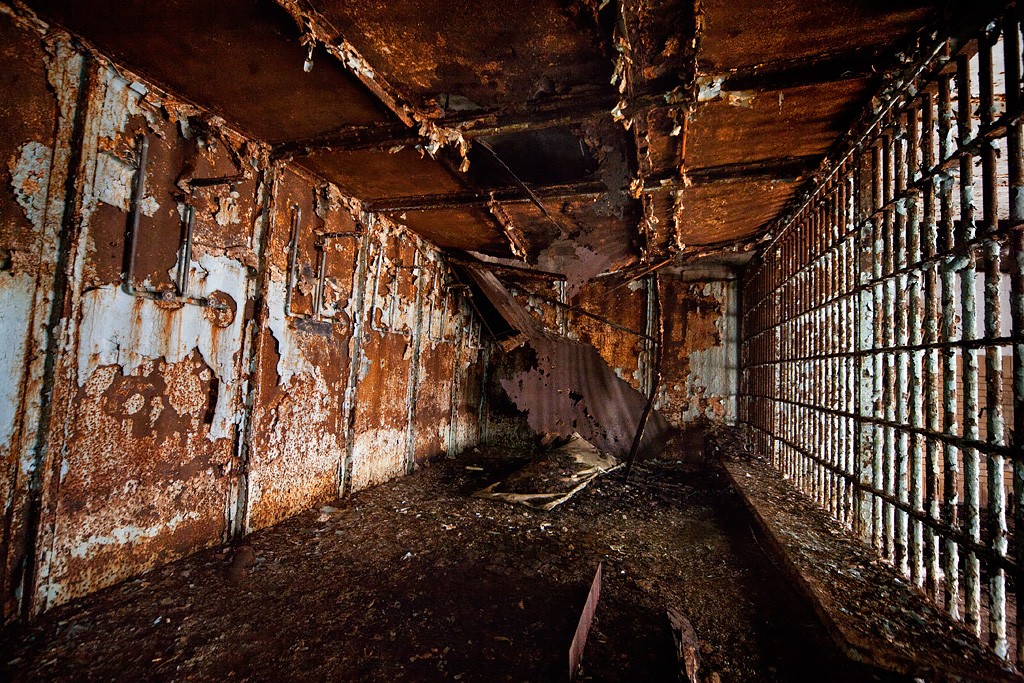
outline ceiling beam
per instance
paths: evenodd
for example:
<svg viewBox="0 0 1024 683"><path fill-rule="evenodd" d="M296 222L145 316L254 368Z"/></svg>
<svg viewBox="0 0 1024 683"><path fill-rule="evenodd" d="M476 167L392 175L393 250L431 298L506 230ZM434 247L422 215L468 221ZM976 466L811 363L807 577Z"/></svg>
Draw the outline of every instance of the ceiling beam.
<svg viewBox="0 0 1024 683"><path fill-rule="evenodd" d="M592 94L585 96L564 97L540 102L526 110L499 112L468 112L456 114L433 120L436 126L458 129L467 138L513 133L574 124L609 113L618 100L613 94ZM277 158L301 156L320 151L386 150L390 148L420 144L423 139L416 130L397 124L349 126L314 138L279 144L271 153Z"/></svg>
<svg viewBox="0 0 1024 683"><path fill-rule="evenodd" d="M737 69L722 74L722 91L776 91L843 81L869 78L879 75L874 66L880 63L889 64L893 59L881 53L877 47L859 47L842 51L791 60L778 61Z"/></svg>
<svg viewBox="0 0 1024 683"><path fill-rule="evenodd" d="M471 208L486 208L490 203L492 198L502 204L516 204L533 203L519 187L508 187L489 191L470 191L420 195L364 200L363 205L370 210L378 212L394 213L398 212ZM543 186L534 186L530 189L539 199L597 198L609 191L606 185L599 181L583 181L585 182Z"/></svg>
<svg viewBox="0 0 1024 683"><path fill-rule="evenodd" d="M620 100L614 91L545 99L530 105L525 109L512 111L464 112L434 119L436 126L457 129L467 138L507 134L582 123L598 117L609 116ZM877 59L877 50L856 49L850 51L741 69L720 75L722 91L772 91L868 77L875 74L871 66ZM423 141L418 131L401 124L383 124L345 127L313 138L283 143L273 149L274 158L287 158L329 151L386 150L394 147L416 145ZM628 118L645 111L676 108L687 104L685 91L678 88L669 91L643 94L632 98L622 113Z"/></svg>
<svg viewBox="0 0 1024 683"><path fill-rule="evenodd" d="M761 181L796 182L815 169L820 161L820 155L774 158L751 163L726 165L687 170L688 186L702 186L718 184ZM478 208L486 208L493 199L503 204L523 204L532 202L519 187L505 187L500 189L417 195L364 200L363 205L370 210L387 213ZM531 191L540 199L596 199L611 191L603 182L592 180L572 183L531 187ZM687 186L675 171L651 176L647 179L642 192L648 194L681 189Z"/></svg>

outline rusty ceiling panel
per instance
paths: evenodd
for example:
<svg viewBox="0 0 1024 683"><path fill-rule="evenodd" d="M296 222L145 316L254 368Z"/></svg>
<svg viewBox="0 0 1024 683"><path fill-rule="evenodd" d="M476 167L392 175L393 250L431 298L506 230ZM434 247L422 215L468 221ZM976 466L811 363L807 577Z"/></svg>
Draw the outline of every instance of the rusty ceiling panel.
<svg viewBox="0 0 1024 683"><path fill-rule="evenodd" d="M525 236L532 262L542 270L566 274L573 293L586 281L610 268L623 265L639 256L636 227L638 217L631 202L621 209L629 212L618 216L610 210L605 197L598 199L585 199L543 200L548 216L532 204L523 203L503 205L502 209L511 220L511 224Z"/></svg>
<svg viewBox="0 0 1024 683"><path fill-rule="evenodd" d="M508 242L501 229L488 214L486 209L472 208L448 209L399 213L390 217L442 248L479 251L490 255L506 257L512 255Z"/></svg>
<svg viewBox="0 0 1024 683"><path fill-rule="evenodd" d="M862 107L871 81L859 79L770 92L752 93L735 104L725 100L710 102L700 107L692 116L687 144L686 165L688 169L761 161L775 158L823 155L839 136L843 134Z"/></svg>
<svg viewBox="0 0 1024 683"><path fill-rule="evenodd" d="M423 3L416 0L345 2L334 0L313 0L313 4L355 47L364 58L421 108L451 111L516 107L548 95L563 94L580 89L605 87L611 74L611 61L602 51L602 39L591 12L581 4L566 9L565 4L551 0L529 3L482 3L465 0L445 3Z"/></svg>
<svg viewBox="0 0 1024 683"><path fill-rule="evenodd" d="M172 91L214 111L238 127L264 141L277 142L321 134L345 125L393 121L393 117L337 60L320 58L310 74L302 71L306 56L297 27L285 11L269 0L227 0L211 3L200 0L176 0L153 3L112 3L101 0L77 0L71 3L55 0L30 0L29 5L51 20L92 42L100 49Z"/></svg>
<svg viewBox="0 0 1024 683"><path fill-rule="evenodd" d="M864 47L876 47L883 50L908 37L928 19L935 5L918 0L898 0L891 2L836 2L813 3L800 0L784 0L780 2L763 2L759 0L706 0L702 5L704 16L704 29L698 57L699 70L703 73L717 73L742 67L797 60Z"/></svg>
<svg viewBox="0 0 1024 683"><path fill-rule="evenodd" d="M754 234L777 214L800 185L793 182L763 181L752 181L690 187L683 191L677 221L680 238L685 244L694 246L715 244L723 241L740 240Z"/></svg>
<svg viewBox="0 0 1024 683"><path fill-rule="evenodd" d="M685 114L681 112L671 111L656 111L647 116L647 128L649 132L649 143L647 149L647 155L653 174L667 174L672 171L678 171L680 164L680 148L682 140L682 124Z"/></svg>
<svg viewBox="0 0 1024 683"><path fill-rule="evenodd" d="M639 67L636 80L648 91L656 90L669 91L688 82L693 76L693 42L690 38L696 30L696 0L623 0L626 15L630 22L630 36L631 58Z"/></svg>
<svg viewBox="0 0 1024 683"><path fill-rule="evenodd" d="M301 165L336 184L346 192L361 199L382 198L418 194L456 192L465 187L452 171L411 147L404 147L393 152L369 150L343 151L332 151L313 154L298 160Z"/></svg>

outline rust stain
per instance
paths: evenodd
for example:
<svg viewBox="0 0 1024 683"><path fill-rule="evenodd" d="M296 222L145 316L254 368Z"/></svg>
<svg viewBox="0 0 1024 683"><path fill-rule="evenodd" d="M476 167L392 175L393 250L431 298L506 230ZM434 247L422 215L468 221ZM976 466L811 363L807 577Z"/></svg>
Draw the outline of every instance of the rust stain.
<svg viewBox="0 0 1024 683"><path fill-rule="evenodd" d="M316 211L316 197L321 190L317 183L291 171L284 171L276 189L276 207L267 246L268 277L266 303L267 326L260 332L257 365L257 391L253 413L253 442L248 463L247 529L258 529L280 521L318 501L330 499L340 492L344 444L342 405L349 360L345 352L352 329L346 324L337 325L288 315L285 303L291 241L298 238L303 249L295 267L311 273L316 259L316 234L355 228L351 218L345 220L341 212ZM333 258L328 280L334 284L332 306L346 309L354 275L354 259ZM295 291L293 310L306 317L313 313L311 292ZM293 235L292 208L297 207L307 219Z"/></svg>
<svg viewBox="0 0 1024 683"><path fill-rule="evenodd" d="M402 474L417 462L478 443L482 372L480 333L465 335L469 309L441 280L427 276L442 265L436 249L396 224L362 210L358 202L292 164L271 165L266 146L243 137L212 113L181 102L94 52L84 58L60 33L12 24L11 14L0 11L0 32L12 52L0 70L20 91L23 122L0 133L6 177L0 200L0 325L13 341L0 356L11 380L0 385L0 497L4 512L0 576L5 620L28 608L17 596L27 575L35 613L246 531L272 524L341 492L346 479L353 490ZM49 415L42 438L49 460L36 460L34 428L49 358ZM75 127L82 172L74 178L75 203L66 213L63 201ZM134 280L126 283L126 226L138 211ZM68 266L60 282L68 293L56 301L56 250L61 230L66 230ZM36 467L40 500L37 513L27 513ZM46 332L52 304L59 324L52 342ZM146 165L139 166L141 135L148 141ZM140 202L132 199L137 177L145 180ZM355 426L352 444L346 441L348 419ZM78 97L83 72L90 88ZM293 232L293 210L303 218Z"/></svg>
<svg viewBox="0 0 1024 683"><path fill-rule="evenodd" d="M731 308L735 301L735 283L707 282L680 282L667 278L663 280L666 300L663 305L679 313L666 319L662 385L659 390L658 405L672 424L678 427L700 417L733 421L736 416L735 402L737 391L733 377L735 373L737 335L735 313Z"/></svg>

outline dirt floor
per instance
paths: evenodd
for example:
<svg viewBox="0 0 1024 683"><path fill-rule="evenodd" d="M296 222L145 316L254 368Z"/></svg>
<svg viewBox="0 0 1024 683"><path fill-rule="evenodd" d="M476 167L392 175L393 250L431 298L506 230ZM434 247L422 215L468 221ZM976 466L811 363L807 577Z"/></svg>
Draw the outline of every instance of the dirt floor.
<svg viewBox="0 0 1024 683"><path fill-rule="evenodd" d="M683 451L671 445L662 460L641 464L624 486L621 469L598 479L566 504L548 513L469 496L527 462L490 447L436 462L412 475L302 515L249 537L243 547L203 552L48 613L29 627L16 626L0 634L0 679L29 680L98 679L420 681L565 681L569 646L597 563L604 562L604 583L580 681L675 681L679 672L665 609L673 605L692 622L701 644L705 673L716 672L722 681L852 681L893 680L843 660L761 547L748 514L721 474L670 459Z"/></svg>

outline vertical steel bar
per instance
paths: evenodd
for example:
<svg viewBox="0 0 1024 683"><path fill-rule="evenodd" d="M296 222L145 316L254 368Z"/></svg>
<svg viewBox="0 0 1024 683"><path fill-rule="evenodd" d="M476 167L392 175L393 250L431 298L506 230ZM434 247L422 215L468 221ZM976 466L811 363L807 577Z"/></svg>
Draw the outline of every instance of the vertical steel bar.
<svg viewBox="0 0 1024 683"><path fill-rule="evenodd" d="M858 379L855 398L858 414L856 474L861 487L857 502L857 526L861 539L867 544L875 544L877 536L874 521L874 499L868 489L874 486L875 470L874 424L870 421L874 410L875 365L873 356L869 355L874 346L875 334L875 293L873 282L875 264L874 253L875 222L871 215L873 206L874 150L870 154L860 149L857 154L857 181L854 187L854 221L858 229L856 249L859 287L857 291L857 368Z"/></svg>
<svg viewBox="0 0 1024 683"><path fill-rule="evenodd" d="M939 307L938 272L934 266L929 266L925 273L924 342L931 346L926 350L924 393L925 419L929 435L938 434L940 429L939 355L938 312ZM930 435L927 439L925 459L925 495L929 519L937 523L940 519L939 479L940 475L938 440ZM940 563L939 536L932 525L928 524L926 532L925 570L925 591L937 602L940 598ZM936 255L938 238L935 205L935 182L928 182L923 189L923 255L930 259ZM922 96L922 164L925 171L931 171L935 164L935 128L934 101L932 93L926 91Z"/></svg>
<svg viewBox="0 0 1024 683"><path fill-rule="evenodd" d="M973 156L964 154L960 160L959 186L960 190L960 220L957 241L966 252L965 265L959 270L961 306L962 338L967 342L977 338L976 315L975 255L967 247L975 238L973 182ZM980 462L978 449L967 445L964 449L964 505L965 529L971 541L980 542ZM963 378L963 437L973 442L979 438L978 403L978 354L976 349L966 346L962 352ZM957 59L957 131L959 146L964 147L973 139L974 125L971 102L971 89L972 77L970 59L962 53ZM978 636L981 632L981 598L980 561L976 552L968 550L965 560L965 623Z"/></svg>
<svg viewBox="0 0 1024 683"><path fill-rule="evenodd" d="M909 209L906 195L908 145L906 121L902 116L895 120L899 125L893 139L894 190L892 195L895 200L893 223L893 235L894 267L900 272L890 279L894 291L892 299L894 308L893 316L894 346L898 349L893 355L895 378L891 393L894 405L893 420L901 427L893 432L894 462L893 466L894 492L896 499L904 506L909 505L909 465L908 461L909 435L905 428L908 418L907 392L908 378L907 368L908 320L907 296L908 280L905 270L909 260ZM905 507L894 509L894 540L893 559L895 567L905 576L910 575L909 560L908 515Z"/></svg>
<svg viewBox="0 0 1024 683"><path fill-rule="evenodd" d="M995 237L998 232L998 203L997 150L993 143L982 147L983 215L983 233L990 238L985 241L984 320L984 337L991 340L1000 336L1000 283L1001 277L1000 246ZM991 548L997 557L1005 557L1007 549L1004 474L1004 458L999 452L989 452L987 461L988 515L990 520ZM988 442L999 447L1005 446L1002 401L1002 351L1000 346L990 343L986 348L986 429ZM1005 659L1007 654L1005 588L1006 584L1005 572L1001 566L989 566L989 623L990 645L999 657ZM993 57L994 35L982 37L979 43L979 66L980 126L988 128L996 116L993 73Z"/></svg>
<svg viewBox="0 0 1024 683"><path fill-rule="evenodd" d="M893 426L896 420L896 406L901 388L897 386L896 361L897 354L893 349L897 341L896 318L897 277L893 274L897 264L896 245L899 240L894 219L894 212L890 207L893 197L895 163L894 138L888 131L883 138L883 166L882 203L884 207L882 216L883 230L882 260L884 264L882 332L883 362L883 417L886 423L884 427L884 464L883 489L888 499L884 503L883 529L883 556L898 566L896 546L896 508L890 501L897 497L896 470L896 431Z"/></svg>
<svg viewBox="0 0 1024 683"><path fill-rule="evenodd" d="M913 431L909 435L910 444L909 500L915 512L924 514L923 480L923 437L921 433L924 427L922 399L923 369L923 352L920 348L922 341L924 305L921 272L917 269L922 257L922 249L917 200L917 193L913 192L907 198L907 261L916 267L906 276L909 290L909 305L907 319L907 340L909 345L908 420ZM911 524L910 535L910 576L915 586L924 587L924 545L923 526L919 518L915 518ZM906 180L912 182L918 179L918 108L912 105L906 113L907 163Z"/></svg>
<svg viewBox="0 0 1024 683"><path fill-rule="evenodd" d="M1016 632L1016 657L1018 665L1024 661L1024 563L1024 459L1018 455L1024 451L1024 233L1020 227L1024 221L1024 129L1018 120L1007 125L1007 156L1009 195L1010 248L1009 252L1011 335L1013 339L1012 350L1012 369L1013 447L1018 456L1012 460L1013 475L1014 529L1013 541L1015 562ZM1004 23L1004 58L1007 112L1019 112L1022 103L1021 90L1021 58L1019 21L1015 13L1010 13Z"/></svg>
<svg viewBox="0 0 1024 683"><path fill-rule="evenodd" d="M884 418L884 399L885 395L884 372L885 323L886 312L883 276L883 257L885 250L883 220L878 213L883 203L883 158L881 145L873 147L873 249L872 257L873 265L872 281L875 301L874 336L872 351L874 366L872 401L872 418ZM885 471L884 455L885 449L885 429L876 421L873 425L874 437L873 487L877 490L883 490ZM875 547L885 555L887 551L883 526L884 508L882 498L876 495L873 499L873 540Z"/></svg>
<svg viewBox="0 0 1024 683"><path fill-rule="evenodd" d="M952 343L956 335L955 291L956 263L952 252L954 246L953 194L955 177L952 172L942 175L939 189L941 250L947 254L941 265L941 292L943 359L942 373L943 425L946 434L954 438L958 435L957 386L956 378L957 351ZM946 524L955 529L959 527L959 449L948 441L943 448L943 495ZM960 619L959 546L953 538L946 538L944 544L944 569L945 610L955 619ZM952 152L952 119L951 78L940 74L938 83L939 160L948 158Z"/></svg>

